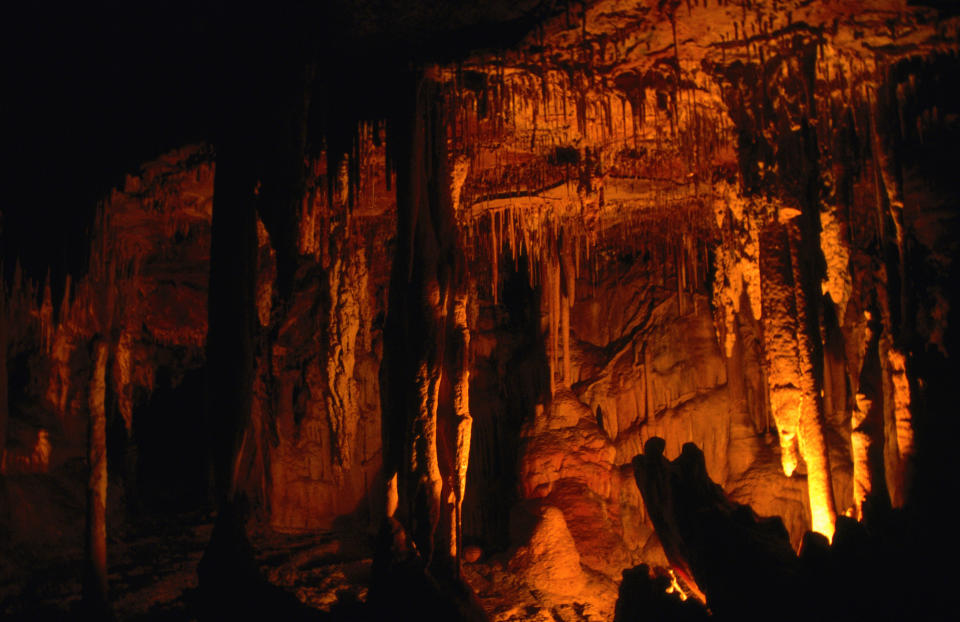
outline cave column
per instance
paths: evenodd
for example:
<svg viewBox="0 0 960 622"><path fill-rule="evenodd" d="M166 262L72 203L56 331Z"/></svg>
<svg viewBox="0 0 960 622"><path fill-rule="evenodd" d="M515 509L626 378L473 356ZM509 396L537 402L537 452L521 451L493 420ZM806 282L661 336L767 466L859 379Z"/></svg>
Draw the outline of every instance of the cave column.
<svg viewBox="0 0 960 622"><path fill-rule="evenodd" d="M895 347L893 338L885 326L884 334L880 339L879 347L881 363L883 371L882 378L884 425L884 459L887 484L892 504L896 507L902 507L908 496L910 480L909 469L914 450L914 434L911 410L911 399L906 357L902 351Z"/></svg>
<svg viewBox="0 0 960 622"><path fill-rule="evenodd" d="M812 529L832 540L836 518L836 513L828 452L824 431L823 401L818 387L815 363L817 350L813 335L819 334L815 327L820 323L809 317L813 302L807 298L804 282L801 230L795 217L786 223L789 244L791 267L793 276L797 329L796 333L801 397L799 413L799 448L807 467L807 480L811 514Z"/></svg>
<svg viewBox="0 0 960 622"><path fill-rule="evenodd" d="M882 437L878 438L882 423L883 400L878 328L879 322L873 313L867 312L862 330L857 332L862 334L862 352L858 358L859 368L853 370L856 390L851 415L851 454L853 466L853 500L855 515L858 520L863 519L863 505L867 497L882 485L877 476L882 470L882 466L878 469L877 451L882 445Z"/></svg>
<svg viewBox="0 0 960 622"><path fill-rule="evenodd" d="M470 336L467 311L468 297L464 287L454 297L452 320L453 325L454 371L453 380L453 410L456 428L456 442L454 466L454 512L450 537L450 556L456 560L458 574L462 555L462 506L466 488L473 420L470 413L469 402L469 358Z"/></svg>
<svg viewBox="0 0 960 622"><path fill-rule="evenodd" d="M417 400L412 423L412 449L408 466L413 477L411 496L414 504L414 538L428 562L432 561L435 545L436 532L440 517L443 482L438 459L438 414L440 385L443 373L440 347L442 338L441 328L445 322L444 314L445 300L439 284L434 276L427 281L421 308L426 329L424 333L426 347L419 357L416 368L415 387Z"/></svg>
<svg viewBox="0 0 960 622"><path fill-rule="evenodd" d="M795 221L796 210L782 209L779 222L769 222L760 235L761 298L765 361L770 389L771 410L778 428L782 453L781 457L784 473L790 477L798 465L797 445L806 465L812 529L832 539L836 516L827 450L824 436L822 404L817 386L813 344L808 313L809 305L803 283L800 228Z"/></svg>
<svg viewBox="0 0 960 622"><path fill-rule="evenodd" d="M217 486L223 502L233 498L237 483L233 467L243 430L250 413L254 362L253 345L257 315L255 301L256 252L257 246L254 194L255 175L241 154L230 154L230 149L220 148L218 154L211 239L211 260L207 351L210 379L211 415L217 431Z"/></svg>
<svg viewBox="0 0 960 622"><path fill-rule="evenodd" d="M395 153L397 163L398 243L391 279L388 315L384 331L384 361L381 375L387 514L404 521L427 565L446 562L455 534L439 533L442 508L452 506L451 514L456 514L460 478L464 479L469 448L468 374L456 360L450 373L455 393L453 412L460 422L450 427L455 430L457 447L444 447L444 455L457 464L445 474L441 470L438 443L447 443L438 425L441 382L445 373L446 338L449 332L466 347L466 302L455 297L462 281L462 252L454 223L447 146L445 109L437 83L427 76L411 76L410 88L391 123L390 140L396 140ZM457 530L455 517L443 515L443 529ZM444 474L450 488L444 504Z"/></svg>
<svg viewBox="0 0 960 622"><path fill-rule="evenodd" d="M797 365L795 306L792 273L788 245L784 229L780 222L767 223L760 233L760 253L761 291L763 343L764 359L769 388L771 413L777 426L781 451L781 460L783 471L788 477L792 475L798 464L797 444L798 412L800 399L799 372Z"/></svg>
<svg viewBox="0 0 960 622"><path fill-rule="evenodd" d="M0 469L2 469L2 461L6 445L7 426L9 417L8 376L7 364L8 348L8 330L9 319L7 313L5 284L3 277L3 266L0 264Z"/></svg>
<svg viewBox="0 0 960 622"><path fill-rule="evenodd" d="M106 448L106 421L105 408L107 360L109 352L108 342L99 336L94 342L93 361L93 372L89 389L88 460L89 472L87 494L86 568L84 582L84 598L89 613L98 617L107 615L108 603L106 533L107 461Z"/></svg>
<svg viewBox="0 0 960 622"><path fill-rule="evenodd" d="M442 526L448 532L444 534L449 559L455 562L454 571L459 575L463 541L463 500L467 485L467 472L470 462L470 444L473 428L473 418L470 414L470 328L467 320L468 294L464 282L454 295L450 317L450 336L451 382L453 391L452 420L445 422L445 428L454 439L451 456L440 465L445 467L444 480L445 517Z"/></svg>
<svg viewBox="0 0 960 622"><path fill-rule="evenodd" d="M212 536L199 568L201 585L208 584L217 592L230 590L231 579L241 567L252 563L245 530L245 515L238 484L239 453L244 432L251 415L254 381L254 342L258 320L256 304L257 236L255 191L257 176L253 148L239 119L234 119L225 129L216 147L217 152L211 232L207 349L208 437L211 443L215 492L219 509Z"/></svg>
<svg viewBox="0 0 960 622"><path fill-rule="evenodd" d="M870 121L875 172L878 189L877 205L884 253L885 286L878 294L883 333L880 338L879 354L883 371L885 466L888 488L893 506L900 507L906 501L910 477L907 471L914 451L914 430L912 421L910 388L907 372L907 360L901 345L913 331L909 317L906 268L907 262L906 230L904 220L903 172L899 154L903 140L898 129L902 121L900 97L895 84L888 83L878 90ZM895 128L889 135L881 136L877 126ZM893 240L889 239L887 228L892 225Z"/></svg>

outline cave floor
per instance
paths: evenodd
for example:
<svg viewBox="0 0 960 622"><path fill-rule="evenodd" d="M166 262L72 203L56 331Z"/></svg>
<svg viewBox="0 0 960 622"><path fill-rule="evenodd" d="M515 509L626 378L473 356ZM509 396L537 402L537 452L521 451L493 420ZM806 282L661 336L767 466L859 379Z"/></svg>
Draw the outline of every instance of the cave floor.
<svg viewBox="0 0 960 622"><path fill-rule="evenodd" d="M139 520L108 542L110 595L116 619L138 621L193 620L198 618L197 568L212 532L213 515L190 514L160 519ZM372 561L371 537L360 534L324 532L299 535L258 532L251 536L262 573L272 583L291 593L308 606L324 611L365 602ZM80 608L83 546L62 546L55 549L9 549L0 554L0 620L81 620Z"/></svg>
<svg viewBox="0 0 960 622"><path fill-rule="evenodd" d="M196 569L212 531L212 516L193 513L160 519L144 519L129 523L108 538L108 555L110 595L116 617L121 620L191 620L191 597L197 586ZM83 569L83 545L59 544L55 547L33 544L28 548L9 549L0 564L0 618L19 620L68 620L82 617L79 612Z"/></svg>
<svg viewBox="0 0 960 622"><path fill-rule="evenodd" d="M213 514L192 513L160 518L151 517L129 522L108 541L110 597L117 620L148 621L198 620L200 608L197 569L213 529ZM324 619L353 619L362 615L372 572L373 537L366 532L330 531L301 534L285 534L264 530L252 533L251 539L263 577L312 609L332 613ZM52 547L8 548L0 553L0 620L83 620L80 609L83 545L65 546ZM491 621L590 621L611 619L616 587L608 580L591 581L593 597L586 599L559 599L532 590L505 567L505 561L497 557L463 566L463 578L472 587Z"/></svg>

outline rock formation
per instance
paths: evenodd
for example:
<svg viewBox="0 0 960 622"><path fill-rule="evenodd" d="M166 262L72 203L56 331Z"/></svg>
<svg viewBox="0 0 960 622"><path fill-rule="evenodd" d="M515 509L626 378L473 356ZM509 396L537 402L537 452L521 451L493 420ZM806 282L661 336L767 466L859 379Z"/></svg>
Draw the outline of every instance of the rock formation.
<svg viewBox="0 0 960 622"><path fill-rule="evenodd" d="M79 485L88 491L89 597L106 610L112 507L125 524L167 505L218 514L199 582L209 604L236 591L237 581L266 589L250 534L299 535L354 529L381 536L369 598L388 610L391 599L446 594L441 611L498 618L610 618L623 576L647 592L677 571L677 593L702 591L717 615L744 613L745 600L793 598L820 549L799 560L792 550L821 536L850 551L850 523L890 504L922 530L951 466L949 398L955 355L957 184L947 158L958 136L956 11L937 2L791 0L656 2L497 2L453 8L441 3L334 2L280 16L198 9L190 50L210 84L183 97L200 101L189 137L125 164L126 178L88 210L83 252L40 261L29 245L31 216L8 200L0 204L5 259L0 274L0 490L12 509L37 480L43 490ZM74 507L55 507L49 524L28 525L16 508L0 516L4 544L30 540L33 529L66 541ZM722 570L734 542L742 544L749 586Z"/></svg>

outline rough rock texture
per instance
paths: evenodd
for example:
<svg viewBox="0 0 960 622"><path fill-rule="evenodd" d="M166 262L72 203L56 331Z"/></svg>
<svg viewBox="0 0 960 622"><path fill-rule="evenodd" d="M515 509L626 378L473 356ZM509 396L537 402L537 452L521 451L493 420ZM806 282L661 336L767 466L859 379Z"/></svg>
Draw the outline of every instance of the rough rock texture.
<svg viewBox="0 0 960 622"><path fill-rule="evenodd" d="M636 479L671 564L684 581L703 597L712 614L721 619L756 619L777 608L780 619L802 620L822 614L866 620L881 616L942 616L942 598L920 599L916 597L929 589L925 578L907 570L922 553L914 547L921 538L904 528L913 520L907 514L869 507L863 524L844 516L839 517L832 547L824 536L812 531L805 534L798 557L779 518L759 519L750 507L731 502L707 475L702 452L694 444L687 444L678 458L669 462L663 455L664 439L652 438L633 462ZM617 609L644 594L634 595L626 591L643 589L643 585L628 587L626 572ZM884 590L882 599L864 598L867 585Z"/></svg>
<svg viewBox="0 0 960 622"><path fill-rule="evenodd" d="M375 524L385 514L406 561L427 566L475 545L486 555L465 572L501 620L529 616L603 617L625 569L677 559L636 487L630 462L655 435L665 457L683 459L686 442L704 448L698 467L734 499L785 523L776 550L799 545L810 527L830 537L839 514L864 518L871 503L907 507L913 498L938 500L944 483L928 474L949 463L948 362L955 359L957 185L946 159L960 130L955 81L960 23L954 11L895 0L852 2L793 0L674 2L595 0L581 3L495 3L481 14L511 20L510 42L390 77L382 92L317 67L292 44L232 77L244 94L262 93L247 107L230 107L240 155L219 135L220 175L208 147L184 147L147 164L104 200L92 232L87 273L61 288L13 266L0 275L0 474L8 498L28 498L29 478L67 472L86 453L87 422L98 406L102 371L108 444L120 458L110 467L136 507L136 491L152 484L144 465L174 471L169 456L184 454L182 471L205 492L212 453L218 476L245 498L260 524L279 531L314 531L350 522ZM248 276L230 283L245 292L241 335L221 334L206 322L214 180L243 189L244 239L219 238L251 252L235 259ZM212 411L201 425L209 334L222 346L242 337L243 399L231 402L229 385L213 381L239 412ZM373 3L358 3L346 12L344 33L378 33ZM559 595L556 614L521 594L529 585ZM428 8L392 9L392 16L428 20L433 34L443 15L423 17ZM542 565L562 567L571 585L557 585ZM215 262L223 279L234 278L229 252ZM514 602L495 601L498 583L509 584ZM236 439L217 429L221 421L237 423ZM737 515L710 486L711 503ZM460 559L438 573L454 581ZM105 367L93 343L107 344ZM231 321L229 304L214 314ZM247 135L244 113L257 118Z"/></svg>
<svg viewBox="0 0 960 622"><path fill-rule="evenodd" d="M670 463L663 457L664 439L654 437L647 442L644 453L637 456L633 463L637 483L650 510L652 519L670 563L684 579L694 581L697 590L706 595L708 606L724 615L742 611L767 611L785 598L799 579L799 568L782 522L775 518L759 522L749 507L736 505L727 501L721 489L712 482L706 474L702 453L692 444L686 444L680 456ZM735 567L723 567L735 558L739 560ZM756 576L744 576L755 571Z"/></svg>
<svg viewBox="0 0 960 622"><path fill-rule="evenodd" d="M526 582L533 588L553 595L570 597L579 595L586 585L586 579L580 564L580 556L566 523L563 513L555 507L547 505L541 508L541 515L529 537L529 541L514 554L511 565Z"/></svg>
<svg viewBox="0 0 960 622"><path fill-rule="evenodd" d="M115 279L126 294L115 316L106 375L119 419L130 435L157 427L154 421L135 420L134 412L147 408L159 377L175 387L204 361L209 234L214 168L208 150L190 146L144 166L141 175L132 177L105 202L92 256L104 265L65 292L58 319L53 317L49 289L38 309L35 305L37 285L17 280L7 302L12 326L11 355L24 367L11 371L30 377L32 385L18 388L12 398L17 424L6 429L21 430L25 447L12 444L6 453L5 472L30 472L54 469L81 452L85 436L91 358L90 343L99 324L96 315L105 285L92 279ZM262 515L279 530L299 530L331 525L335 518L359 510L369 515L366 495L376 484L380 446L378 366L382 344L373 323L385 304L388 246L373 242L393 225L384 211L392 199L354 211L348 229L345 216L314 218L315 231L304 231L303 260L294 294L284 317L270 317L276 267L268 233L260 226L259 318L276 336L270 352L259 355L254 422L245 449L250 495L265 502ZM325 213L323 193L313 192L316 203L304 202L305 215ZM118 462L110 468L134 487L137 474ZM310 183L323 187L327 180L318 174ZM43 337L43 349L31 350L34 340ZM191 436L206 435L200 421ZM139 451L141 459L153 459L147 448ZM320 267L334 257L328 272Z"/></svg>
<svg viewBox="0 0 960 622"><path fill-rule="evenodd" d="M206 325L207 268L213 169L208 152L196 147L187 147L144 166L142 175L128 177L122 190L116 190L103 202L93 234L89 274L73 285L68 277L55 318L49 285L44 286L42 299L37 306L37 284L16 275L10 288L7 306L11 337L8 354L17 367L9 372L30 380L9 396L19 418L40 412L22 423L44 429L51 443L51 469L76 455L84 443L89 400L93 337L100 332L108 342L108 381L122 425L131 433L134 395L143 400L153 390L159 369L166 368L175 378L202 362Z"/></svg>

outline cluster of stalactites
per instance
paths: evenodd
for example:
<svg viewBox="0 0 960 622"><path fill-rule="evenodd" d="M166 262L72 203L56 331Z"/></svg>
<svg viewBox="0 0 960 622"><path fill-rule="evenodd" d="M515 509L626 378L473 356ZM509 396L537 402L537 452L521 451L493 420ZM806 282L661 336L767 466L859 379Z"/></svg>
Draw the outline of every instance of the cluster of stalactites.
<svg viewBox="0 0 960 622"><path fill-rule="evenodd" d="M486 172L471 183L469 194L470 203L493 192L528 193L551 186L562 179L574 154L569 150L592 151L603 173L654 179L672 178L681 179L706 172L716 153L730 148L730 123L718 113L719 88L697 72L682 75L674 64L655 65L646 71L629 70L613 78L585 69L576 69L542 59L519 60L509 66L502 58L492 63L475 63L446 71L450 86L451 108L455 110L453 145L470 156L472 170Z"/></svg>
<svg viewBox="0 0 960 622"><path fill-rule="evenodd" d="M550 287L551 266L569 265L559 282L572 284L567 289L573 290L572 283L582 277L595 284L607 263L626 257L643 257L664 267L665 274L657 276L662 287L676 275L675 282L681 313L685 312L689 293L701 289L709 279L710 253L716 234L706 225L704 202L695 202L648 213L628 212L619 214L621 227L591 227L587 221L595 216L586 210L564 215L533 201L513 199L508 206L479 213L475 220L461 226L466 251L482 289L495 304L499 302L501 273L516 272L526 269L530 287Z"/></svg>
<svg viewBox="0 0 960 622"><path fill-rule="evenodd" d="M450 152L457 154L453 161L454 205L466 250L496 303L500 275L505 259L517 266L519 257L526 258L532 286L538 284L551 271L540 266L556 264L556 241L562 239L572 258L574 278L582 271L597 272L602 257L673 246L673 238L685 240L683 254L707 254L701 241L712 235L703 217L712 201L711 166L716 154L731 150L730 122L717 114L718 88L710 82L681 77L675 66L658 65L645 72L630 71L614 80L579 69L554 64L545 58L526 57L475 62L442 70L448 109L454 111ZM677 261L682 283L706 281L698 267L707 261Z"/></svg>
<svg viewBox="0 0 960 622"><path fill-rule="evenodd" d="M729 184L717 184L717 198L714 205L715 221L719 235L719 241L714 250L713 300L719 344L723 345L727 358L732 355L737 333L735 327L737 315L741 313L744 299L749 303L749 309L754 319L759 320L762 314L761 299L761 278L759 264L759 234L763 220L771 209L765 202L745 199Z"/></svg>
<svg viewBox="0 0 960 622"><path fill-rule="evenodd" d="M299 215L298 251L302 255L312 257L327 270L332 264L339 238L348 237L357 233L358 220L362 221L364 216L377 214L396 202L393 193L396 164L392 162L387 147L386 122L357 122L350 136L349 146L328 145L327 149L307 162L308 180Z"/></svg>
<svg viewBox="0 0 960 622"><path fill-rule="evenodd" d="M73 386L71 362L74 351L97 338L107 347L109 366L106 379L111 383L118 410L128 430L132 427L134 382L145 383L148 390L152 389L152 375L136 374L133 358L135 316L138 312L137 292L144 247L124 238L117 222L118 205L134 200L140 209L163 210L155 203L140 205L147 199L138 195L141 187L139 178L128 178L126 193L114 192L109 200L97 207L92 232L89 264L86 274L75 283L71 274L66 274L56 313L53 301L54 295L49 270L42 286L23 275L19 263L15 266L13 280L8 286L0 275L0 295L4 300L4 318L7 340L4 356L12 357L23 351L34 350L49 362L49 376L39 382L40 396L62 420L69 414L71 391L85 391L85 386Z"/></svg>

